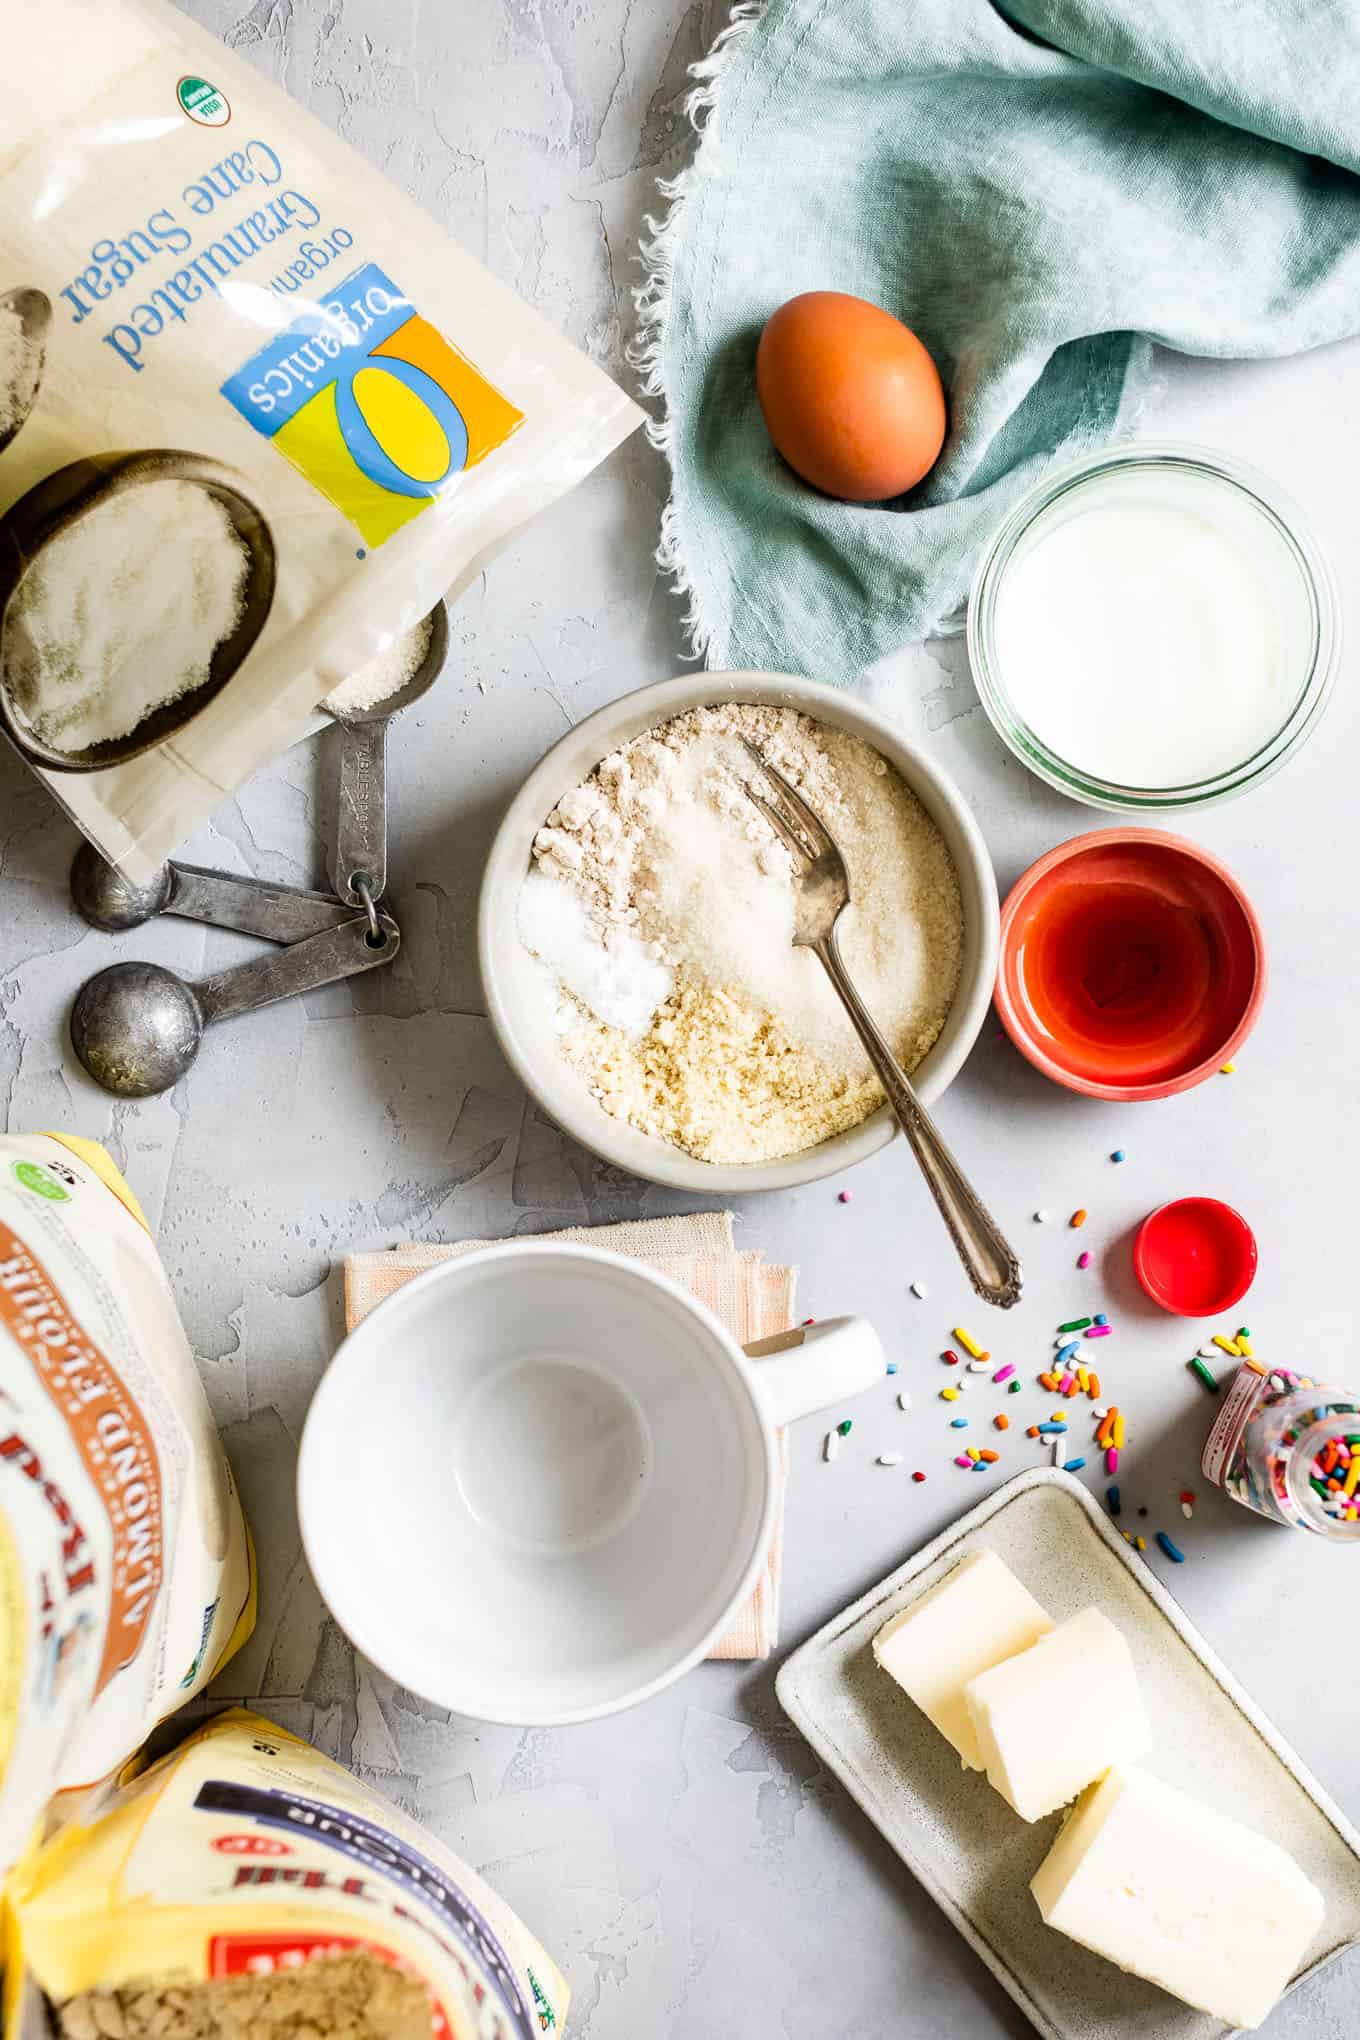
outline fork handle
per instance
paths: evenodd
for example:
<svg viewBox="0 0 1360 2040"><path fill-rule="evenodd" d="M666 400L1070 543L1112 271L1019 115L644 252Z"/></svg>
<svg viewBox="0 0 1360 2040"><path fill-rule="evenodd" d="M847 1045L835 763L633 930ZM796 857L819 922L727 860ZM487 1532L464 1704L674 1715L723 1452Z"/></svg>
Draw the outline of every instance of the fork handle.
<svg viewBox="0 0 1360 2040"><path fill-rule="evenodd" d="M813 947L846 1009L934 1199L977 1295L1004 1310L1020 1299L1023 1276L1020 1261L952 1155L848 976L833 932Z"/></svg>

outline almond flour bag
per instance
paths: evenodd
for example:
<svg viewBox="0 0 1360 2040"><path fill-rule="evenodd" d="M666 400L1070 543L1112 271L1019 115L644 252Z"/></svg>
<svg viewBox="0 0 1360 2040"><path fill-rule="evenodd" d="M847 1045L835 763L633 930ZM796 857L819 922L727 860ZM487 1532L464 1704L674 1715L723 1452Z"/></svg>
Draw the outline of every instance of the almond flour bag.
<svg viewBox="0 0 1360 2040"><path fill-rule="evenodd" d="M42 0L7 10L0 122L0 725L98 847L140 881L252 770L299 733L315 703L420 621L442 594L459 592L523 523L574 485L639 423L642 415L602 373L330 132L164 0Z"/></svg>
<svg viewBox="0 0 1360 2040"><path fill-rule="evenodd" d="M199 1690L249 1633L254 1617L253 1563L240 1507L164 1273L135 1200L102 1148L71 1136L0 1137L0 1877L33 1834L53 1793L97 1784L136 1751L155 1724Z"/></svg>
<svg viewBox="0 0 1360 2040"><path fill-rule="evenodd" d="M561 2029L569 1995L560 1973L522 1924L477 1875L394 1807L300 1740L242 1709L218 1716L120 1793L92 1826L67 1828L20 1870L9 1891L9 2017L15 2022L23 1975L52 2001L63 2040L295 2040L304 2030L358 2040L510 2040L534 2040Z"/></svg>

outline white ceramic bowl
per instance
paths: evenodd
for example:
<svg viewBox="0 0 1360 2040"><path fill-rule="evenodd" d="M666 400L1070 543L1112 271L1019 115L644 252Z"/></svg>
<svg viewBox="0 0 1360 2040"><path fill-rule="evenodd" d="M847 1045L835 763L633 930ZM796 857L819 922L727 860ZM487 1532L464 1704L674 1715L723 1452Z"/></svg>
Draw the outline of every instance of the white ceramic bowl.
<svg viewBox="0 0 1360 2040"><path fill-rule="evenodd" d="M504 1054L526 1089L570 1136L622 1170L675 1189L704 1194L728 1194L788 1188L831 1175L874 1154L896 1134L895 1124L886 1106L858 1126L791 1156L746 1167L708 1164L606 1113L559 1052L539 966L519 942L516 917L517 893L529 867L533 838L563 795L586 778L603 757L650 729L692 709L721 701L790 707L863 739L893 765L938 825L958 873L964 916L964 948L959 988L939 1038L912 1076L923 1103L933 1105L953 1080L977 1037L991 998L998 954L998 901L993 869L977 824L952 781L885 719L846 694L817 683L787 676L751 673L695 673L639 690L602 709L569 732L548 752L510 804L496 835L484 874L479 911L479 955L488 1011Z"/></svg>

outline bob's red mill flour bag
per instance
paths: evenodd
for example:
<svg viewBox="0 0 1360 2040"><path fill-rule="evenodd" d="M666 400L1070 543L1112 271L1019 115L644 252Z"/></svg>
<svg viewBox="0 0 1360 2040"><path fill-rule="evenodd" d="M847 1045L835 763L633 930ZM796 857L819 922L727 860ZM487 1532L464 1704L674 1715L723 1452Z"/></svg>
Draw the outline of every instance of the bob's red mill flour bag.
<svg viewBox="0 0 1360 2040"><path fill-rule="evenodd" d="M139 882L256 766L299 735L314 705L473 579L516 530L581 479L642 421L642 413L594 366L342 142L165 0L18 0L6 10L0 120L0 727L98 847Z"/></svg>
<svg viewBox="0 0 1360 2040"><path fill-rule="evenodd" d="M12 2008L22 1974L50 2000L61 2040L427 2040L532 2040L561 2030L569 1997L563 1978L524 1927L477 1875L388 1803L301 1741L255 1715L235 1709L220 1715L117 1794L93 1825L68 1827L19 1869L10 1889L8 1923Z"/></svg>
<svg viewBox="0 0 1360 2040"><path fill-rule="evenodd" d="M0 1877L33 1837L53 1794L95 1785L130 1758L158 1722L202 1688L254 1624L254 1566L239 1503L167 1282L137 1204L102 1148L74 1138L37 1135L0 1138Z"/></svg>

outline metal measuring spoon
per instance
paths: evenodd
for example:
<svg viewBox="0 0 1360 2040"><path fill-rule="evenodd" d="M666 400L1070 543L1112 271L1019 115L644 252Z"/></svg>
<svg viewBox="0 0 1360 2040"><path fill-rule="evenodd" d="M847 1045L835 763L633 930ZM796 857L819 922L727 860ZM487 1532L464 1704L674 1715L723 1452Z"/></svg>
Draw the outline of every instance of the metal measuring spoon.
<svg viewBox="0 0 1360 2040"><path fill-rule="evenodd" d="M92 928L109 933L125 932L160 914L170 914L289 945L353 918L353 907L328 894L169 861L144 885L136 885L87 842L78 851L71 867L70 892L76 909Z"/></svg>
<svg viewBox="0 0 1360 2040"><path fill-rule="evenodd" d="M362 906L372 919L386 888L387 860L386 769L387 724L425 694L439 677L448 653L448 615L442 600L430 612L431 636L425 659L407 684L366 711L342 715L327 709L342 730L337 831L331 875L335 893L343 900Z"/></svg>
<svg viewBox="0 0 1360 2040"><path fill-rule="evenodd" d="M45 293L37 288L21 287L0 294L0 310L18 316L22 339L27 351L26 371L13 389L9 424L0 434L0 452L4 451L17 435L32 412L42 379L52 318L52 305Z"/></svg>
<svg viewBox="0 0 1360 2040"><path fill-rule="evenodd" d="M119 962L96 974L81 988L72 1011L70 1030L75 1053L88 1074L106 1090L123 1097L145 1097L168 1090L186 1073L195 1058L206 1027L390 962L400 946L400 930L389 915L377 913L374 934L365 915L352 913L342 924L254 960L189 982L164 966L140 961Z"/></svg>

